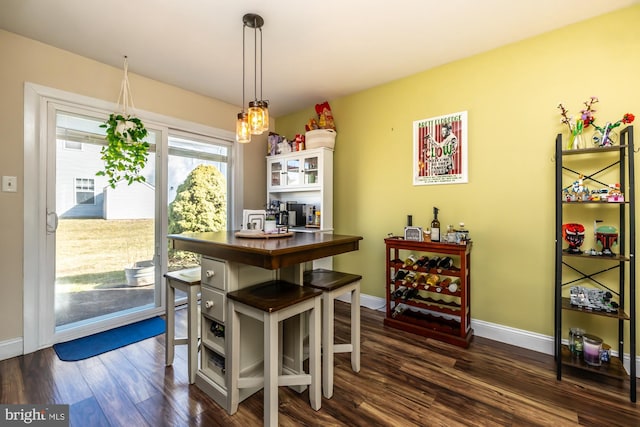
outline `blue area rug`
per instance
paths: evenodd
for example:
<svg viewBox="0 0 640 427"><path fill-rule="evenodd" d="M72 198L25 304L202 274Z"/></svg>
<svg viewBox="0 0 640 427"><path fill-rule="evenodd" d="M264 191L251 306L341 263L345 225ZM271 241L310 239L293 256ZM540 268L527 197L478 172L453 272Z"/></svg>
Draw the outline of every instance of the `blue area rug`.
<svg viewBox="0 0 640 427"><path fill-rule="evenodd" d="M159 317L155 317L150 319L145 320L106 331L74 340L53 345L53 347L59 358L64 361L76 361L88 358L137 342L161 334L165 332L165 320Z"/></svg>

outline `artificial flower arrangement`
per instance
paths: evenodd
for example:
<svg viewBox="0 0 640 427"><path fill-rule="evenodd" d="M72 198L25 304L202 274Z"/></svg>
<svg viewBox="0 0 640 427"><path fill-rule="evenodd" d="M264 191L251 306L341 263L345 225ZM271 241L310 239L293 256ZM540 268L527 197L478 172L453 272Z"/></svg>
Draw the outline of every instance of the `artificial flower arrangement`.
<svg viewBox="0 0 640 427"><path fill-rule="evenodd" d="M586 108L580 111L580 118L574 120L573 116L569 116L567 110L561 102L558 107L561 111L561 115L562 117L561 122L567 125L570 132L569 149L585 148L582 138L582 135L585 129L595 121L594 113L597 111L592 106L599 101L597 97L593 96L588 101L583 102Z"/></svg>
<svg viewBox="0 0 640 427"><path fill-rule="evenodd" d="M615 144L615 135L612 130L623 124L629 124L633 122L635 118L634 114L628 113L624 114L622 119L614 123L607 122L604 126L599 126L595 124L596 120L594 114L596 111L592 106L600 100L596 96L591 96L584 104L586 108L580 111L580 117L575 120L573 116L568 116L568 111L561 102L558 106L561 112L561 122L567 125L570 132L570 136L568 148L571 149L585 148L582 136L585 129L592 126L596 131L593 137L594 144L601 147Z"/></svg>
<svg viewBox="0 0 640 427"><path fill-rule="evenodd" d="M631 124L635 118L634 114L629 113L624 114L622 119L612 124L607 122L604 127L598 127L594 122L593 127L598 131L594 134L593 139L594 144L600 146L610 146L615 143L615 139L612 133L613 129L614 129L622 124Z"/></svg>

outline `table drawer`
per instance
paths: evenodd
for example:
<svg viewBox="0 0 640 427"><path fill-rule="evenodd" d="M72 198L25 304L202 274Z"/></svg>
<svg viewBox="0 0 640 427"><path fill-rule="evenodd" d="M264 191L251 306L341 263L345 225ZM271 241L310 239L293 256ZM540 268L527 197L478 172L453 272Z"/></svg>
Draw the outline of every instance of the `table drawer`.
<svg viewBox="0 0 640 427"><path fill-rule="evenodd" d="M202 298L201 305L201 313L206 316L212 318L221 322L225 322L226 318L226 294L217 290L203 286L201 293Z"/></svg>
<svg viewBox="0 0 640 427"><path fill-rule="evenodd" d="M222 290L226 290L227 279L226 275L227 269L227 264L223 261L202 257L201 264L201 283L204 287L205 285Z"/></svg>

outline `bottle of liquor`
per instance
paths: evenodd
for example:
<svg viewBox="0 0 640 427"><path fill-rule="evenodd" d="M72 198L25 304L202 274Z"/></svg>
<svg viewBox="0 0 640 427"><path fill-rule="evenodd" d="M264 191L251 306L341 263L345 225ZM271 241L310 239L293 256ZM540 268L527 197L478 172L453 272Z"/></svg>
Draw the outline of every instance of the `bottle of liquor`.
<svg viewBox="0 0 640 427"><path fill-rule="evenodd" d="M433 210L434 214L434 218L431 223L431 241L434 242L439 242L440 240L440 223L437 217L439 211L437 207L434 207Z"/></svg>

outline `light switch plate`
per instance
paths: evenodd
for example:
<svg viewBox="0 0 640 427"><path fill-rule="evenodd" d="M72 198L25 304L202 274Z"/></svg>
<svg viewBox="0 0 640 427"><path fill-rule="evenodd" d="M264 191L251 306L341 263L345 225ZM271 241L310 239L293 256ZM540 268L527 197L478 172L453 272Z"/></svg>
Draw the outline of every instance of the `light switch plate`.
<svg viewBox="0 0 640 427"><path fill-rule="evenodd" d="M2 191L5 192L17 192L17 177L15 176L3 176L2 179Z"/></svg>

